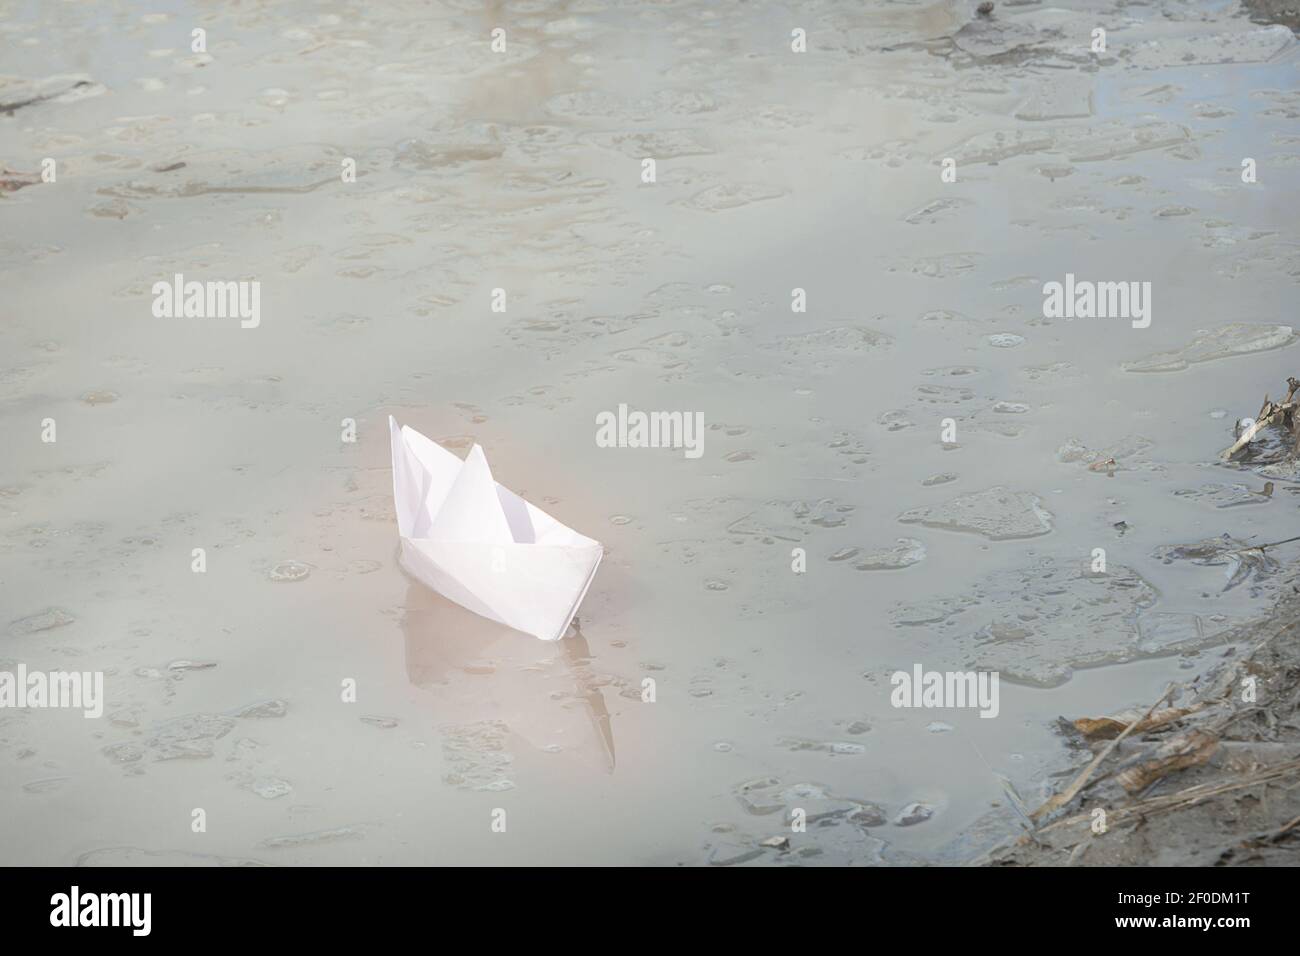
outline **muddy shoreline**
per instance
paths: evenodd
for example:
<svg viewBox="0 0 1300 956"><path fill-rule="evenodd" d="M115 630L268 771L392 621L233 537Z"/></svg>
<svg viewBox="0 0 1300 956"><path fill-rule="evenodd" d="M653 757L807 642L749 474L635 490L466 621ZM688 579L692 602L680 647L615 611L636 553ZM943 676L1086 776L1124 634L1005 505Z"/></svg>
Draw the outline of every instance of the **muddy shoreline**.
<svg viewBox="0 0 1300 956"><path fill-rule="evenodd" d="M1242 4L1252 21L1264 24L1280 24L1288 27L1294 32L1300 33L1300 4L1293 0L1242 0Z"/></svg>
<svg viewBox="0 0 1300 956"><path fill-rule="evenodd" d="M1028 830L975 859L980 866L1274 866L1300 863L1300 645L1300 561L1284 571L1283 593L1270 617L1235 629L1228 643L1212 652L1218 663L1177 690L1105 757L1079 795L1052 814L1044 814L1036 830ZM1073 720L1063 717L1059 725L1077 756L1076 766L1059 778L1063 789L1096 755L1109 748L1111 734L1095 732L1090 740ZM1157 765L1176 751L1181 757Z"/></svg>

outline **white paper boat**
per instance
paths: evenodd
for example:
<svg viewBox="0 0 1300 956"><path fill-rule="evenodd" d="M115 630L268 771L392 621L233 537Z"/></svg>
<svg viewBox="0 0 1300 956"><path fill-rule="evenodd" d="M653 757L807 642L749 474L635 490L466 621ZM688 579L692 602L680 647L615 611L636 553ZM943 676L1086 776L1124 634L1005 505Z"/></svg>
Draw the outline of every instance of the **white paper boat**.
<svg viewBox="0 0 1300 956"><path fill-rule="evenodd" d="M592 581L603 554L603 545L572 530L494 481L482 450L476 443L464 461L410 427L400 427L390 415L394 500L401 543L400 564L410 575L448 599L480 615L545 640L562 639Z"/></svg>

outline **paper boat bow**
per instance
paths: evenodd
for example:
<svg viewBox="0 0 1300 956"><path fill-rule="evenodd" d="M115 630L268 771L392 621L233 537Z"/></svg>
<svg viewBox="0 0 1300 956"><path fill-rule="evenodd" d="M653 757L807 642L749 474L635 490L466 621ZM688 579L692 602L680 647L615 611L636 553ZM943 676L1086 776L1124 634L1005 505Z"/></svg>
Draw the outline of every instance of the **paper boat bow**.
<svg viewBox="0 0 1300 956"><path fill-rule="evenodd" d="M394 501L401 544L400 563L409 574L443 596L480 615L545 640L562 639L589 587L604 552L601 544L572 530L493 480L483 450L476 443L464 461L410 427L400 427L390 415Z"/></svg>

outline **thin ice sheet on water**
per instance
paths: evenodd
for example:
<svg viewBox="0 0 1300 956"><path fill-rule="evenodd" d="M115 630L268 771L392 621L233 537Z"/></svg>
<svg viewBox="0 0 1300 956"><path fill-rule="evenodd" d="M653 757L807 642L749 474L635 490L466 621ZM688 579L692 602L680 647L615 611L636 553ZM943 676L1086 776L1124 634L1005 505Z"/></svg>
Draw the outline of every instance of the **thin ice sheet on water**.
<svg viewBox="0 0 1300 956"><path fill-rule="evenodd" d="M1183 370L1194 364L1284 347L1294 342L1296 337L1292 326L1283 325L1241 323L1231 323L1211 330L1199 332L1188 344L1173 350L1157 352L1135 361L1123 363L1121 367L1127 372L1167 372Z"/></svg>
<svg viewBox="0 0 1300 956"><path fill-rule="evenodd" d="M985 490L959 495L936 506L914 508L899 515L898 520L903 523L917 523L942 529L976 533L993 540L1002 540L1033 537L1049 533L1052 529L1051 515L1042 505L1038 496L1030 492L1016 491L1000 485Z"/></svg>
<svg viewBox="0 0 1300 956"><path fill-rule="evenodd" d="M1152 613L1159 597L1154 587L1133 569L1112 563L1104 574L1092 572L1090 563L1047 557L1022 568L994 572L958 595L922 606L900 605L892 613L896 624L925 628L924 655L943 655L953 667L997 670L1004 679L1046 687L1064 684L1076 668L1126 662L1154 654L1198 647L1213 639L1219 628L1196 614Z"/></svg>

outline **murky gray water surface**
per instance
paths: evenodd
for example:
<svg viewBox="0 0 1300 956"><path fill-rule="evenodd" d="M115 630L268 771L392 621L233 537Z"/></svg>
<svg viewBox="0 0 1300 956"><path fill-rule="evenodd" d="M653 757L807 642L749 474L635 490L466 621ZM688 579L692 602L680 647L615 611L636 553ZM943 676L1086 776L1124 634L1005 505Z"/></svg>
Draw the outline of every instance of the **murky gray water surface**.
<svg viewBox="0 0 1300 956"><path fill-rule="evenodd" d="M1279 480L1271 498L1252 468L1216 463L1234 425L1298 371L1291 326L1300 261L1300 60L1290 31L1249 22L1230 3L999 5L991 23L972 22L974 3L447 3L33 3L0 1L0 102L72 90L0 117L3 166L29 178L52 156L58 179L4 193L0 245L0 664L107 672L105 718L39 709L0 712L0 861L8 863L673 863L959 861L1017 829L1000 775L1035 805L1072 761L1054 719L1142 704L1204 665L1218 634L1270 607L1267 576L1223 592L1227 571L1162 551L1226 533L1258 543L1299 534L1297 484ZM479 620L408 580L396 566L387 415L462 453L480 442L498 479L609 549L580 615L582 636L549 645ZM997 668L1003 675L1001 715L891 708L889 674L919 662L929 669ZM179 272L188 279L261 281L262 321L154 318L151 284ZM705 453L596 447L594 416L619 406L704 413ZM1043 318L1043 284L1066 277L1152 283L1152 320ZM816 822L784 852L758 847L797 805ZM1106 549L1108 574L1090 573L1093 548ZM1107 28L1107 53L1089 51L1094 27ZM193 28L207 30L207 55L190 52ZM808 53L790 52L792 29L807 30ZM357 419L358 442L340 442L342 419ZM641 182L642 158L657 159L657 183ZM507 52L489 50L492 28L506 29ZM40 441L42 419L57 420L57 443ZM1242 184L1243 158L1257 161L1258 183ZM807 312L791 312L791 289L806 289ZM507 289L507 312L490 310L492 289Z"/></svg>

